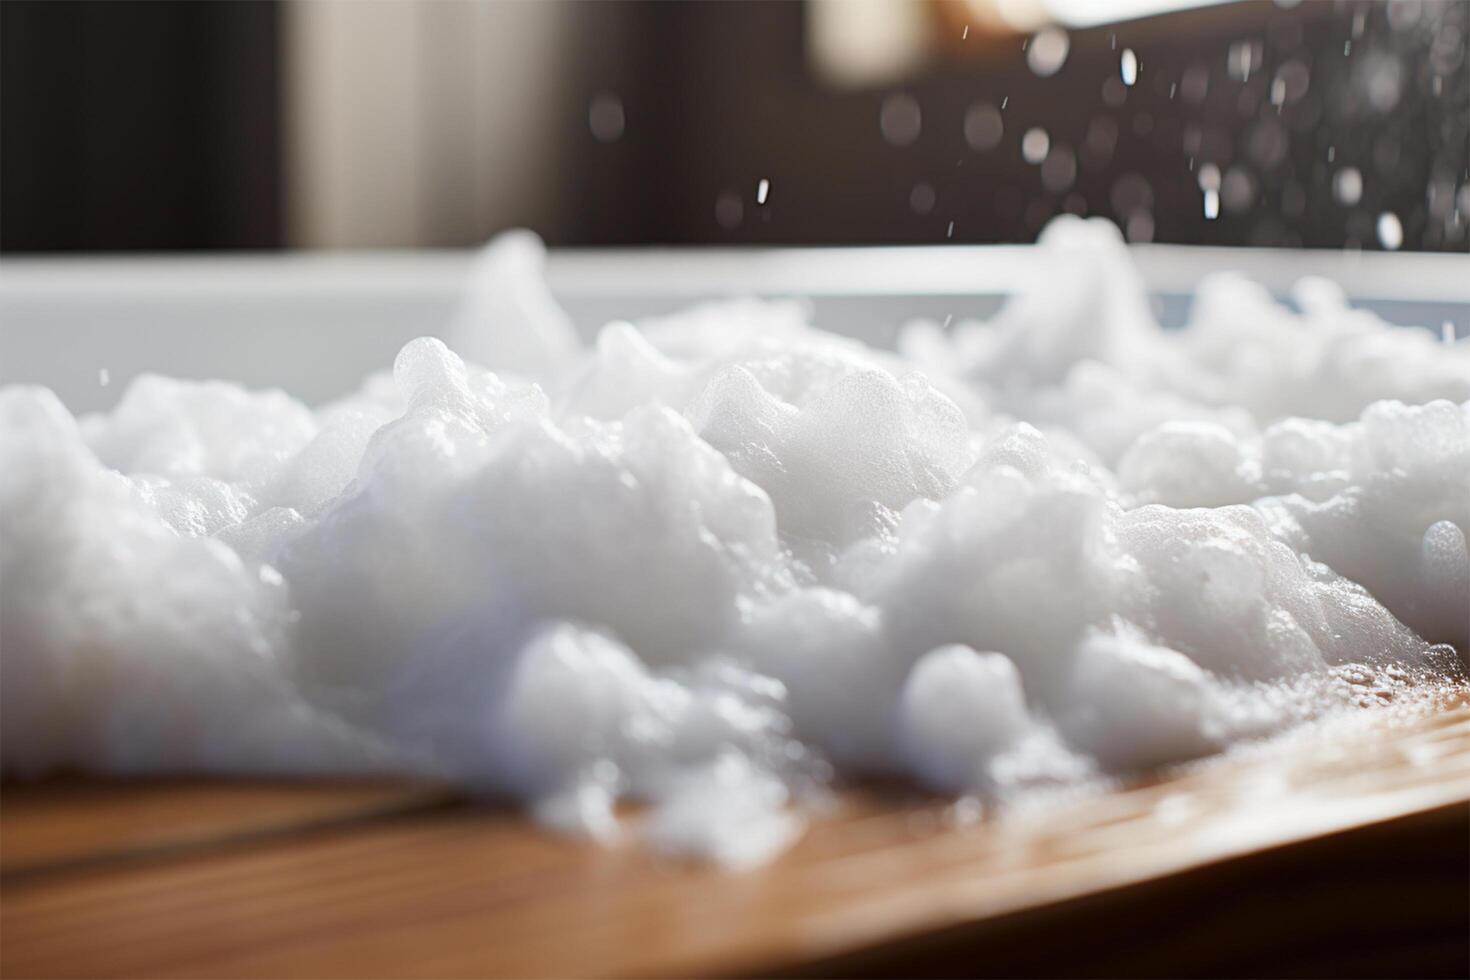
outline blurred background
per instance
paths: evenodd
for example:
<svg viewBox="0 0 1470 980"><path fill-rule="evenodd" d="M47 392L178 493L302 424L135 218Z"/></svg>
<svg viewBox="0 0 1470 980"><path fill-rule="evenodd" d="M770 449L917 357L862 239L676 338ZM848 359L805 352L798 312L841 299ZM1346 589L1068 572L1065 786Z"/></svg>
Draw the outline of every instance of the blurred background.
<svg viewBox="0 0 1470 980"><path fill-rule="evenodd" d="M1133 241L1447 251L1470 249L1470 4L1459 0L1240 2L1185 0L803 0L710 3L343 0L176 2L4 0L0 11L0 250L16 252L450 246L474 244L509 226L530 226L554 245L1030 242L1049 217L1064 211L1112 217Z"/></svg>

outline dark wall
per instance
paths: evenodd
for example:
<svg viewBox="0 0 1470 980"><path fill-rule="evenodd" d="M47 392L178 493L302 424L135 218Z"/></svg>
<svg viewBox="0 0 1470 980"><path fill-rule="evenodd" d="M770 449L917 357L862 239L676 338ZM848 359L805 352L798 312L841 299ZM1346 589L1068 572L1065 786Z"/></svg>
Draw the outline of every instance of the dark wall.
<svg viewBox="0 0 1470 980"><path fill-rule="evenodd" d="M4 0L0 7L0 245L5 251L254 248L278 246L281 235L276 5L256 2L67 2Z"/></svg>
<svg viewBox="0 0 1470 980"><path fill-rule="evenodd" d="M804 9L797 3L642 3L594 6L587 17L587 51L619 28L629 40L631 57L586 61L585 97L601 89L620 92L627 106L627 134L615 144L597 144L579 117L569 120L568 151L580 164L577 241L593 243L865 243L1030 242L1049 218L1065 210L1108 216L1122 224L1142 210L1135 233L1160 242L1377 248L1377 216L1390 211L1401 221L1405 249L1466 250L1470 208L1470 3L1442 0L1413 4L1321 1L1289 6L1265 2L1229 4L1070 33L1070 53L1058 74L1043 79L1028 68L1022 38L958 45L901 85L842 90L823 85L806 63ZM1021 159L1022 134L1034 126L1076 154L1076 179L1064 190L1047 189L1042 168ZM921 108L922 128L913 144L892 146L879 131L880 108L893 96L911 97ZM977 103L1003 106L1004 133L997 147L977 152L964 138L965 114ZM1205 218L1199 168L1212 162L1228 182L1217 219ZM1349 166L1361 173L1361 196L1347 205L1334 194L1334 175ZM733 228L716 220L716 200L729 192L741 196L742 218ZM1123 92L1119 58L1132 47L1143 67L1134 86ZM1272 86L1284 70L1292 83L1282 106L1272 104ZM933 208L911 206L917 184L933 189ZM761 177L772 182L769 203L757 207L754 190ZM1233 74L1228 65L1243 45L1251 67ZM1205 78L1203 94L1180 80Z"/></svg>
<svg viewBox="0 0 1470 980"><path fill-rule="evenodd" d="M551 168L557 215L538 228L553 244L1025 242L1062 210L1104 215L1157 242L1375 248L1380 214L1398 216L1405 248L1466 251L1470 243L1470 3L1447 0L1394 4L1364 0L1230 4L1071 33L1070 57L1055 77L1040 78L1027 67L1020 37L955 46L899 86L837 90L816 77L807 58L806 7L800 2L671 3L634 1L577 3L575 42L555 63L568 80L559 159ZM282 245L283 184L279 65L280 8L268 2L62 2L0 0L0 250L257 248ZM1076 179L1060 190L1020 154L1022 134L1037 125L1077 157ZM880 107L897 94L915 99L922 110L922 130L912 145L892 145L879 132ZM996 147L980 151L965 142L964 117L976 103L1004 104L1004 135ZM627 111L620 139L600 143L588 129L588 104L601 92L615 92ZM1210 162L1230 181L1217 220L1205 219L1198 170ZM1118 99L1120 51L1134 49L1143 66L1136 84ZM1334 192L1334 179L1349 166L1361 175L1361 196L1346 204ZM1272 104L1271 87L1289 69L1298 72L1286 104ZM447 231L441 245L484 239L499 227ZM716 201L732 195L740 201L739 221L719 221ZM1209 83L1195 99L1180 82L1202 71ZM1248 47L1249 72L1228 69L1241 44ZM913 206L919 185L932 189L933 207ZM768 203L754 201L759 179L772 183Z"/></svg>

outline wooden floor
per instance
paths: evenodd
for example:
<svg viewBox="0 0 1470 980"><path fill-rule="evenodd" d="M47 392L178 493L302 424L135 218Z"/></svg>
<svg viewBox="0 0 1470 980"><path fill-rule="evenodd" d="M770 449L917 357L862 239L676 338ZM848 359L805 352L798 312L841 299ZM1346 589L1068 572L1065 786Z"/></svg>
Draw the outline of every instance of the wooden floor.
<svg viewBox="0 0 1470 980"><path fill-rule="evenodd" d="M742 876L660 863L633 846L608 849L543 833L514 813L471 805L434 786L204 782L6 784L0 804L0 974L7 976L528 976L745 974L938 975L1465 975L1470 972L1470 709L1461 704L1415 723L1300 744L1251 759L1220 762L1147 786L958 825L948 803L868 792L848 794L774 865Z"/></svg>

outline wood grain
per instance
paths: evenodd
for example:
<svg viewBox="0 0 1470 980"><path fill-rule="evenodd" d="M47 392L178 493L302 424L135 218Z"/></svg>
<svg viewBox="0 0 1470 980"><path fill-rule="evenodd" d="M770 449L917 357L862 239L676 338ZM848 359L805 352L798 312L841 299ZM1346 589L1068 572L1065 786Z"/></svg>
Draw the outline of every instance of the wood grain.
<svg viewBox="0 0 1470 980"><path fill-rule="evenodd" d="M0 881L93 862L141 858L183 848L198 848L267 835L298 832L317 827L364 820L439 805L450 796L443 788L387 781L297 781L152 779L127 782L65 778L36 783L10 782L0 790Z"/></svg>
<svg viewBox="0 0 1470 980"><path fill-rule="evenodd" d="M1459 895L1470 895L1470 854L1454 849L1470 828L1470 712L1463 706L1385 730L1375 727L1206 765L1149 785L1013 811L958 825L948 803L874 792L847 793L792 851L769 867L742 876L660 863L635 846L610 849L539 832L515 814L465 805L399 812L314 833L258 835L225 847L158 851L148 860L61 865L0 882L0 972L7 976L552 976L922 972L1021 974L1092 930L1094 947L1145 955L1113 959L1121 972L1166 972L1212 933L1175 927L1141 944L1136 917L1193 909L1192 922L1219 923L1215 941L1242 942L1220 907L1252 910L1250 929L1277 940L1278 957L1262 964L1262 972L1293 973L1284 956L1318 944L1344 950L1344 931L1380 925L1378 950L1403 949L1427 970L1468 947ZM1029 936L1032 958L995 959L996 935ZM1385 906L1373 919L1345 916L1342 892ZM6 794L0 848L9 851L10 800Z"/></svg>

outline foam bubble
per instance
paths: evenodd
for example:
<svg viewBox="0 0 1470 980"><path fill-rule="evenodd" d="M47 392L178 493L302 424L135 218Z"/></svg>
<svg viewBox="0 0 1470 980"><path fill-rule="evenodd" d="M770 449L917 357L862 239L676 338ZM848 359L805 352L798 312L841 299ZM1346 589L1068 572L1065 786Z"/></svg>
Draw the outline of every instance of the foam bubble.
<svg viewBox="0 0 1470 980"><path fill-rule="evenodd" d="M130 382L113 412L74 420L49 391L19 387L0 391L0 689L5 771L417 773L524 803L547 824L609 840L624 833L620 799L653 803L636 830L656 849L746 867L769 858L800 833L803 801L833 779L876 773L994 798L1177 763L1412 690L1459 668L1436 643L1470 647L1470 350L1350 308L1331 284L1304 282L1294 312L1251 283L1221 275L1202 285L1187 330L1161 331L1115 227L1061 218L1045 231L1035 258L1050 274L988 322L909 326L896 355L816 330L797 305L734 301L605 329L584 348L539 276L541 245L523 234L496 240L481 258L450 345L424 337L350 396L313 410L282 393L145 375Z"/></svg>

